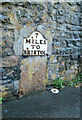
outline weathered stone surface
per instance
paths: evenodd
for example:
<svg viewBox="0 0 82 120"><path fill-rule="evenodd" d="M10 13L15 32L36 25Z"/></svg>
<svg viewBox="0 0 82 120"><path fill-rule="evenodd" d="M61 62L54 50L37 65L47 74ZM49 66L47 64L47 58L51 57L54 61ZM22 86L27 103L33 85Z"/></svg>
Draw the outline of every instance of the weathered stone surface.
<svg viewBox="0 0 82 120"><path fill-rule="evenodd" d="M19 80L15 80L14 83L14 91L15 89L18 93L19 89Z"/></svg>
<svg viewBox="0 0 82 120"><path fill-rule="evenodd" d="M46 71L47 58L45 57L32 57L34 58L30 57L27 59L23 59L21 62L21 69L20 67L21 71L21 75L20 86L19 90L20 88L19 92L21 93L22 91L24 94L27 93L32 92L30 91L45 90L46 86L47 81L48 83L47 78L47 69Z"/></svg>
<svg viewBox="0 0 82 120"><path fill-rule="evenodd" d="M9 56L2 58L2 67L10 67L17 66L18 62L20 57L18 56Z"/></svg>
<svg viewBox="0 0 82 120"><path fill-rule="evenodd" d="M81 55L81 44L82 32L81 34L82 27L81 16L82 18L81 9L81 2L62 2L62 3L55 1L51 2L50 0L45 2L37 2L31 2L31 0L28 1L24 0L17 0L19 1L13 0L2 0L4 1L0 1L0 3L3 2L0 5L0 54L3 58L2 61L0 57L0 67L4 67L0 69L0 73L1 71L3 75L0 78L1 79L2 77L2 82L1 80L0 84L3 84L5 95L6 95L8 91L4 88L6 88L10 91L18 91L19 83L20 82L20 90L21 92L23 87L23 92L25 93L32 90L37 90L45 88L43 81L46 75L45 71L47 70L48 72L48 79L50 83L55 79L58 78L63 79L64 81L73 79L73 78L77 73L81 71L80 59L81 59L80 55ZM46 60L45 57L26 57L27 58L22 57L22 50L23 38L29 36L31 32L33 32L37 27L37 30L41 32L48 41L48 45L47 58ZM45 68L46 64L47 61L47 68ZM35 65L36 61L37 62L39 63ZM40 61L45 61L43 63ZM20 81L20 76L21 76L21 80ZM19 61L22 60L21 62ZM21 65L21 70L20 68ZM10 92L9 95L10 97Z"/></svg>
<svg viewBox="0 0 82 120"><path fill-rule="evenodd" d="M9 56L14 54L13 47L14 35L13 30L6 30L2 29L2 39L1 43L2 47L2 56Z"/></svg>
<svg viewBox="0 0 82 120"><path fill-rule="evenodd" d="M24 37L28 37L37 27L37 30L43 34L48 41L48 48L47 46L48 50L47 53L50 55L52 52L52 40L53 36L50 32L50 30L47 25L46 27L46 24L43 24L36 27L37 26L32 26L32 24L28 24L24 26L20 31L20 34L16 29L15 36L16 40L14 44L14 51L16 55L22 55L22 51L23 39ZM22 44L19 44L20 43Z"/></svg>
<svg viewBox="0 0 82 120"><path fill-rule="evenodd" d="M19 59L21 57L17 56L10 56L8 57L4 57L2 60L1 69L0 67L1 74L2 72L1 79L0 86L2 85L2 89L1 86L0 89L1 87L0 91L2 91L2 96L5 97L9 97L13 96L14 91L15 92L18 92L19 84L18 84L20 77L19 61Z"/></svg>
<svg viewBox="0 0 82 120"><path fill-rule="evenodd" d="M8 57L4 57L2 60L2 67L10 67L17 66L19 61L19 58L21 57L17 56L6 56Z"/></svg>

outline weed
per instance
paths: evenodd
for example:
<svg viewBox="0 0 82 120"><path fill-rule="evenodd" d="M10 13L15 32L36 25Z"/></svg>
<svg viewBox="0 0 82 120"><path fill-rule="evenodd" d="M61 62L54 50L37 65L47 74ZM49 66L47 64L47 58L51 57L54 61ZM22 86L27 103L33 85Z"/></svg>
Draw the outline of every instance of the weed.
<svg viewBox="0 0 82 120"><path fill-rule="evenodd" d="M77 75L75 79L73 79L65 84L67 84L67 85L71 86L75 86L80 84L81 82L82 84L82 74L81 73Z"/></svg>
<svg viewBox="0 0 82 120"><path fill-rule="evenodd" d="M65 86L64 85L64 81L60 79L55 79L53 83L51 84L56 88L64 88Z"/></svg>
<svg viewBox="0 0 82 120"><path fill-rule="evenodd" d="M66 82L63 80L59 79L55 79L53 83L51 84L56 88L60 88L60 89L65 87L66 85L73 86L80 85L78 84L82 83L82 74L81 73L79 74L75 77L76 78L71 80L71 81Z"/></svg>

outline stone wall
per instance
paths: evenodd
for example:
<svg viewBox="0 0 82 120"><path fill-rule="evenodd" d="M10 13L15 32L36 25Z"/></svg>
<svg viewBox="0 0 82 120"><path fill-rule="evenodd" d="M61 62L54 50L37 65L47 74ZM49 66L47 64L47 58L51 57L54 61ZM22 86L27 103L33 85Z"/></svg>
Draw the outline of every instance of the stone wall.
<svg viewBox="0 0 82 120"><path fill-rule="evenodd" d="M12 96L17 92L18 92L21 86L19 84L22 77L21 75L23 74L23 70L22 70L26 63L27 66L28 64L28 57L26 58L22 56L22 41L24 37L28 37L32 31L33 32L37 27L37 30L41 32L46 38L48 41L48 52L45 67L47 71L46 75L48 80L47 82L51 83L55 78L59 78L64 80L65 81L69 81L75 77L81 70L80 66L81 62L81 44L82 32L81 34L82 26L82 18L81 20L82 14L81 7L82 3L80 2L61 2L63 3L55 2L8 2L3 1L0 5L0 32L0 38L2 35L2 39L0 42L0 46L2 46L2 50L0 50L0 54L2 61L2 65L0 65L0 71L2 75L2 82L0 79L0 91L2 91L3 96ZM41 83L41 80L38 84L38 87ZM32 60L36 58L32 57L31 58ZM38 61L40 57L37 57ZM32 65L30 69L32 69ZM22 68L20 67L23 66ZM33 83L32 86L34 85Z"/></svg>

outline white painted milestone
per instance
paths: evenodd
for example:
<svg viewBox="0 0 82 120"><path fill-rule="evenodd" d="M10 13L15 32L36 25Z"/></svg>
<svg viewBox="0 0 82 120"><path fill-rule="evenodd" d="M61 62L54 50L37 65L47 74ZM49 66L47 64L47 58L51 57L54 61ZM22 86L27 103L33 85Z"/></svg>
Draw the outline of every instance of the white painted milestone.
<svg viewBox="0 0 82 120"><path fill-rule="evenodd" d="M39 32L38 31L34 31L29 37L23 39L23 55L46 55L47 53L47 39L45 39L43 35Z"/></svg>

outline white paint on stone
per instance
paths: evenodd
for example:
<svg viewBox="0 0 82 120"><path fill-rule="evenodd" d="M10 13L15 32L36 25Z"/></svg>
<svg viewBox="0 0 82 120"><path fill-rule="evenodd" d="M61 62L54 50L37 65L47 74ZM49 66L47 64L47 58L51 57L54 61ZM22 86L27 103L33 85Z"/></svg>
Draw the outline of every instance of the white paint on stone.
<svg viewBox="0 0 82 120"><path fill-rule="evenodd" d="M35 28L34 28L30 26L25 25L20 31L20 32L16 30L15 34L14 32L15 36L14 49L15 55L22 55L22 49L23 41L24 37L28 37L30 33L34 31Z"/></svg>
<svg viewBox="0 0 82 120"><path fill-rule="evenodd" d="M35 31L36 27L32 25L26 25L19 31L15 30L14 35L15 33L15 37L14 48L13 46L15 54L16 55L22 55L22 49L23 43L23 39L29 37L29 35ZM52 52L52 40L53 36L50 32L50 30L44 30L42 27L38 26L37 27L37 31L39 31L44 37L45 35L45 37L47 40L47 49L46 50L48 55L50 55Z"/></svg>
<svg viewBox="0 0 82 120"><path fill-rule="evenodd" d="M47 41L40 32L36 31L34 31L28 38L24 38L23 43L23 54L26 55L46 55L47 53Z"/></svg>

